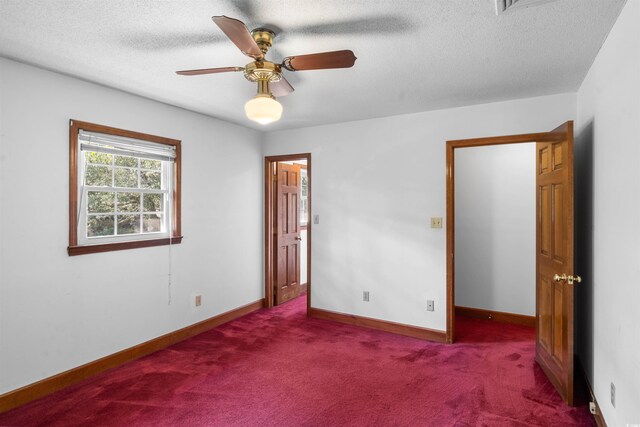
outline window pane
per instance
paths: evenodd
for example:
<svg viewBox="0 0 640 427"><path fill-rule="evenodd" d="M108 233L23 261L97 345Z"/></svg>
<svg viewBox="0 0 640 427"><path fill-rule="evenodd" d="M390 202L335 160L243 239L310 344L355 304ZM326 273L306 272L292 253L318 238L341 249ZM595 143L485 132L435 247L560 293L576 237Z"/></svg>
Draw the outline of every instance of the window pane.
<svg viewBox="0 0 640 427"><path fill-rule="evenodd" d="M118 215L118 235L140 233L140 215Z"/></svg>
<svg viewBox="0 0 640 427"><path fill-rule="evenodd" d="M118 166L124 166L133 167L137 168L138 164L138 159L134 157L124 156L120 156L116 155L115 158L115 165Z"/></svg>
<svg viewBox="0 0 640 427"><path fill-rule="evenodd" d="M112 165L112 158L113 158L112 154L93 152L85 151L85 158L88 163L101 164Z"/></svg>
<svg viewBox="0 0 640 427"><path fill-rule="evenodd" d="M143 214L143 230L145 233L150 232L158 232L162 231L162 214Z"/></svg>
<svg viewBox="0 0 640 427"><path fill-rule="evenodd" d="M308 224L308 177L306 169L302 169L300 177L301 177L300 186L300 223L304 225Z"/></svg>
<svg viewBox="0 0 640 427"><path fill-rule="evenodd" d="M114 205L115 193L111 192L101 192L89 191L87 196L88 212L91 213L109 213L114 212Z"/></svg>
<svg viewBox="0 0 640 427"><path fill-rule="evenodd" d="M118 208L118 212L140 212L140 193L117 193Z"/></svg>
<svg viewBox="0 0 640 427"><path fill-rule="evenodd" d="M161 189L161 172L149 171L141 171L140 175L141 181L141 188L157 189Z"/></svg>
<svg viewBox="0 0 640 427"><path fill-rule="evenodd" d="M147 169L160 170L161 168L161 161L157 160L143 159L141 159L141 168Z"/></svg>
<svg viewBox="0 0 640 427"><path fill-rule="evenodd" d="M133 169L115 168L115 186L119 187L138 188L138 181L137 170Z"/></svg>
<svg viewBox="0 0 640 427"><path fill-rule="evenodd" d="M96 216L89 216L87 220L87 237L105 236L114 235L114 215L98 215Z"/></svg>
<svg viewBox="0 0 640 427"><path fill-rule="evenodd" d="M145 212L156 212L163 211L163 194L143 194L143 204Z"/></svg>
<svg viewBox="0 0 640 427"><path fill-rule="evenodd" d="M308 203L307 199L301 199L300 216L300 223L304 225L308 224Z"/></svg>
<svg viewBox="0 0 640 427"><path fill-rule="evenodd" d="M107 166L98 166L88 165L86 169L85 176L86 174L85 181L86 185L91 186L112 186L112 171L111 167Z"/></svg>

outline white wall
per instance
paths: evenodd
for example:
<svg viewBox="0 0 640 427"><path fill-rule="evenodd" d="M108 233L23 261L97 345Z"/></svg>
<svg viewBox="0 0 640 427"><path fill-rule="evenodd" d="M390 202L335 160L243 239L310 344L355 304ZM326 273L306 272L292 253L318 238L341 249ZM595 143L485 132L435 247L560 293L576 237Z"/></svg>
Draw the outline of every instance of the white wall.
<svg viewBox="0 0 640 427"><path fill-rule="evenodd" d="M535 316L536 240L536 218L535 214L536 196L536 143L518 144L455 149L455 302L457 306L469 307Z"/></svg>
<svg viewBox="0 0 640 427"><path fill-rule="evenodd" d="M262 167L261 136L258 132L118 91L0 58L0 203L0 257L0 394L256 300L263 298L262 261ZM70 118L179 139L183 143L182 217L183 243L170 249L166 246L70 257L66 253L68 241L68 123ZM167 304L169 264L172 268L171 306ZM195 294L203 294L203 306L196 308L193 304Z"/></svg>
<svg viewBox="0 0 640 427"><path fill-rule="evenodd" d="M577 228L578 272L585 279L578 289L579 354L607 423L611 426L622 426L640 423L640 310L638 306L640 297L640 171L640 1L630 0L626 5L578 92L578 119L576 148ZM616 408L610 402L610 382L616 385Z"/></svg>
<svg viewBox="0 0 640 427"><path fill-rule="evenodd" d="M445 330L445 293L446 287L445 230L429 228L429 217L445 215L445 140L453 139L546 131L574 118L576 107L576 94L562 94L552 96L489 104L316 127L267 133L265 140L265 155L312 152L313 213L320 216L319 224L313 226L312 307L359 315L440 330ZM435 299L435 312L426 311L426 299ZM371 292L370 302L362 302L362 293L365 289Z"/></svg>

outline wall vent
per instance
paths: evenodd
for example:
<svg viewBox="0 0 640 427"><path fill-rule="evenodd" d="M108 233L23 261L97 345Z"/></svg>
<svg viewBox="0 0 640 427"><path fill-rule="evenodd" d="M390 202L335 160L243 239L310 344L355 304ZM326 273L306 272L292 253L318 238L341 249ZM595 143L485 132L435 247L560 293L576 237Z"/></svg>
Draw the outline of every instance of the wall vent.
<svg viewBox="0 0 640 427"><path fill-rule="evenodd" d="M536 6L543 4L559 0L496 0L496 11L497 15L498 15L515 10L520 9Z"/></svg>

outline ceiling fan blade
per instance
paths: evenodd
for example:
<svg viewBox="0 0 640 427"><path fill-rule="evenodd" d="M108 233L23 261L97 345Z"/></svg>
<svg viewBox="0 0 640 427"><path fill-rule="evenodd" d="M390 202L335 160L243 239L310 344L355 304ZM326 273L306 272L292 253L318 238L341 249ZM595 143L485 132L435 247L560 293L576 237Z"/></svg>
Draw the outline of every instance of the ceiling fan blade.
<svg viewBox="0 0 640 427"><path fill-rule="evenodd" d="M283 60L282 66L291 71L297 71L323 69L342 68L348 68L353 66L357 58L351 50L340 50L342 51L337 51L288 57Z"/></svg>
<svg viewBox="0 0 640 427"><path fill-rule="evenodd" d="M190 70L176 71L176 74L190 76L194 75L211 74L219 73L232 72L242 71L245 69L242 67L219 67L221 68L216 68L198 69Z"/></svg>
<svg viewBox="0 0 640 427"><path fill-rule="evenodd" d="M244 23L236 19L227 17L223 15L224 16L213 16L212 20L244 54L255 59L264 57L264 55L255 41Z"/></svg>
<svg viewBox="0 0 640 427"><path fill-rule="evenodd" d="M287 80L282 75L280 80L276 82L270 83L270 89L272 94L276 97L280 97L288 95L295 90Z"/></svg>

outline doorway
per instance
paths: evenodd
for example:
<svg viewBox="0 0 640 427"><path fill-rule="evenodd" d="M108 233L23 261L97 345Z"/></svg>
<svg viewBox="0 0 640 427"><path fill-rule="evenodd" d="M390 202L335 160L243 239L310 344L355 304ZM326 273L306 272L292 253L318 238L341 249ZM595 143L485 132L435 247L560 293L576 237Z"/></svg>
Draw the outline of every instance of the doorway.
<svg viewBox="0 0 640 427"><path fill-rule="evenodd" d="M265 229L265 307L269 308L297 298L301 295L306 294L307 315L311 301L311 231L312 225L310 220L311 204L311 153L297 154L265 157L265 202L264 207Z"/></svg>
<svg viewBox="0 0 640 427"><path fill-rule="evenodd" d="M536 143L529 143L468 147L455 150L455 236L456 259L455 268L455 315L496 321L500 324L509 323L535 328L535 256L536 236L535 159Z"/></svg>
<svg viewBox="0 0 640 427"><path fill-rule="evenodd" d="M469 147L536 142L536 189L535 193L536 203L536 313L535 321L536 337L536 361L567 404L572 405L574 392L574 285L580 282L580 276L574 276L573 147L573 122L569 121L550 132L447 141L446 150L446 195L447 212L446 231L447 275L446 298L447 303L446 324L446 341L452 344L455 340L455 162L454 150Z"/></svg>

